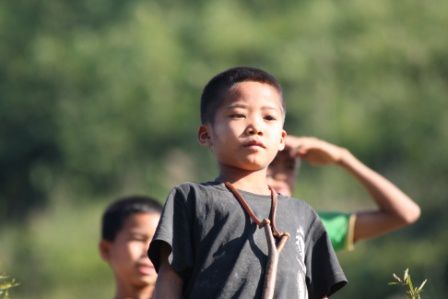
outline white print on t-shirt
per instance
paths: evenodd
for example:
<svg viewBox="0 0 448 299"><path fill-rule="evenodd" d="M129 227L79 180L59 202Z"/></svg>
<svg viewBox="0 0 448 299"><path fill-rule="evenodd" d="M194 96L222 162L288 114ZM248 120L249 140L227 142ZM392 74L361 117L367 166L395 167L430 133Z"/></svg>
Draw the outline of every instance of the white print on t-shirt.
<svg viewBox="0 0 448 299"><path fill-rule="evenodd" d="M297 281L298 289L298 299L307 299L308 295L307 288L305 280L306 275L305 256L304 232L302 228L298 228L296 232L295 238L296 254L296 259L298 263Z"/></svg>

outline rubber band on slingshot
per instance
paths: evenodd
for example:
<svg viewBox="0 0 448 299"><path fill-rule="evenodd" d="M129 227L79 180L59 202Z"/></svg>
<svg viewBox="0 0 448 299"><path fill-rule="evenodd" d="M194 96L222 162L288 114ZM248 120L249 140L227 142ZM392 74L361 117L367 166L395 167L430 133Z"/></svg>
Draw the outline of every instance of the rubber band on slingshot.
<svg viewBox="0 0 448 299"><path fill-rule="evenodd" d="M265 218L260 221L241 194L231 183L225 182L224 184L240 203L243 209L257 225L260 228L264 228L268 245L268 258L264 280L263 292L262 299L269 299L273 298L277 273L279 255L290 236L288 233L278 231L276 227L276 223L275 219L277 203L278 201L276 192L269 186L271 194L271 207L269 217L269 219ZM278 243L274 240L278 238Z"/></svg>

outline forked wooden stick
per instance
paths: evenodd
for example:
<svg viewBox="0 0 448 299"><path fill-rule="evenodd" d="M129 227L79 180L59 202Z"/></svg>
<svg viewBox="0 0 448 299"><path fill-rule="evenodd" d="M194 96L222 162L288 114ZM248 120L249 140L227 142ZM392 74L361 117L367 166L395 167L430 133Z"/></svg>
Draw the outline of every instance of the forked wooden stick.
<svg viewBox="0 0 448 299"><path fill-rule="evenodd" d="M277 272L278 265L279 255L290 236L289 233L281 233L279 237L279 241L277 245L270 224L270 220L265 218L259 225L260 228L264 228L268 245L268 260L266 265L266 269L263 290L262 299L272 299L274 295Z"/></svg>
<svg viewBox="0 0 448 299"><path fill-rule="evenodd" d="M272 299L274 295L278 264L279 255L290 236L289 233L279 232L276 227L276 220L277 194L270 186L271 196L271 209L269 217L272 221L266 218L260 221L238 190L229 182L225 182L225 186L232 192L243 208L254 222L258 225L259 228L264 228L268 245L268 259L266 265L266 269L263 290L262 299ZM279 240L277 245L275 239Z"/></svg>

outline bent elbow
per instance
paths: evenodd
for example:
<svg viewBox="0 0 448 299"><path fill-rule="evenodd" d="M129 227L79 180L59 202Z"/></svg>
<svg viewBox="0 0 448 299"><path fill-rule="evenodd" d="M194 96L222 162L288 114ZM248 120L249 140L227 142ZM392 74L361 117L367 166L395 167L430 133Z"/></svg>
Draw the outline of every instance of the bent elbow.
<svg viewBox="0 0 448 299"><path fill-rule="evenodd" d="M419 219L421 214L421 210L419 206L416 203L411 209L410 208L404 216L403 214L403 219L402 219L405 225L410 225L414 223Z"/></svg>

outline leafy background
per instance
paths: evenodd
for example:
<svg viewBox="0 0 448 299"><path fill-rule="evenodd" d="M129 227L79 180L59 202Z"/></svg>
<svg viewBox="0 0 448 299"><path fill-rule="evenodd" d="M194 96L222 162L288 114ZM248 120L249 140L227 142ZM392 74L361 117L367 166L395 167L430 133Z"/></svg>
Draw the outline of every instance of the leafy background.
<svg viewBox="0 0 448 299"><path fill-rule="evenodd" d="M60 0L0 1L0 270L20 280L21 286L12 291L13 298L111 298L114 290L112 274L98 256L99 218L105 206L120 195L140 193L149 194L163 200L172 186L184 181L199 181L213 178L217 171L212 158L196 141L196 130L199 122L198 100L201 89L210 77L223 69L236 65L251 65L266 69L278 77L284 87L288 110L286 129L292 134L317 136L348 148L367 164L392 180L422 206L422 216L417 224L387 236L359 244L354 251L338 254L351 284L333 298L399 298L399 290L387 286L393 272L398 273L408 267L416 281L429 280L424 293L424 298L443 298L448 290L448 243L446 209L448 173L448 34L448 1L369 1L290 1L176 1ZM365 193L349 175L334 167L314 169L304 164L300 175L296 195L320 209L350 211L373 207Z"/></svg>

